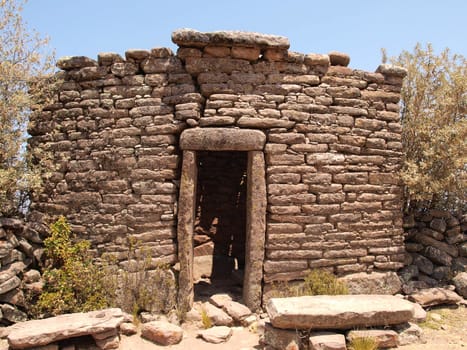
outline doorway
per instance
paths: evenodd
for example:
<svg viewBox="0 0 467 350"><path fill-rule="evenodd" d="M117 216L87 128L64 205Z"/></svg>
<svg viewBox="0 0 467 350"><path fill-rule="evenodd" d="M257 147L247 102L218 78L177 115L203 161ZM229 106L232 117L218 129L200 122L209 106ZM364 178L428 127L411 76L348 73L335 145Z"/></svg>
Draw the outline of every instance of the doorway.
<svg viewBox="0 0 467 350"><path fill-rule="evenodd" d="M197 165L198 169L196 205L194 227L194 273L195 295L199 293L208 295L217 292L229 292L234 294L240 290L243 283L243 274L245 263L246 219L247 171L247 152L221 151L199 151L197 155Z"/></svg>
<svg viewBox="0 0 467 350"><path fill-rule="evenodd" d="M200 255L212 252L212 256L220 257L218 261L213 260L209 278L220 279L225 276L225 270L238 274L244 269L243 278L242 297L245 304L255 311L261 307L265 230L266 204L265 166L263 151L265 136L261 131L244 129L197 128L185 130L180 137L180 147L183 151L183 157L180 187L177 235L178 241L178 254L180 265L178 302L181 309L187 312L192 306L194 294L195 260Z"/></svg>

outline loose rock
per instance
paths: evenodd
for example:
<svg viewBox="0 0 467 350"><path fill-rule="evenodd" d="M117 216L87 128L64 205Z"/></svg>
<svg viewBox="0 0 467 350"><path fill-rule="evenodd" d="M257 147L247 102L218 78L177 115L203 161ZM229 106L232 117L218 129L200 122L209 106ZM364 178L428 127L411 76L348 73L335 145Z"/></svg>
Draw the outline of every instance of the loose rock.
<svg viewBox="0 0 467 350"><path fill-rule="evenodd" d="M204 340L210 343L218 344L221 343L228 341L230 338L232 334L232 330L230 327L222 326L216 326L199 332L198 335L200 337Z"/></svg>
<svg viewBox="0 0 467 350"><path fill-rule="evenodd" d="M178 344L182 340L183 336L183 331L180 327L167 322L161 321L152 321L142 325L141 332L142 337L159 344L164 345L169 345Z"/></svg>

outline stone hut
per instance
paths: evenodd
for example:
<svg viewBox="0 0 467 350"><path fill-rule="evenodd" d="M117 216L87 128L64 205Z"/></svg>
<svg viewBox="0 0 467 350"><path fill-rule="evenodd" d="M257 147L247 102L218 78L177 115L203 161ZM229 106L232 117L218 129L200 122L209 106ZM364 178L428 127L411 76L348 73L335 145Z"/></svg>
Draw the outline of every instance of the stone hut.
<svg viewBox="0 0 467 350"><path fill-rule="evenodd" d="M68 57L58 60L60 87L54 101L32 117L29 128L31 146L51 158L53 165L44 176L44 191L33 199L31 217L48 222L60 214L67 217L75 233L90 240L97 256L107 253L124 263L129 237L142 242L155 263L179 264L179 301L187 308L193 301L193 260L203 256L211 256L213 260L212 274L225 274L225 261L233 261L236 269L243 271L243 301L253 309L259 309L264 292L273 281L301 279L309 268L326 268L340 276L358 272L395 271L403 266L404 256L401 204L401 186L397 173L401 164L401 128L398 104L404 69L381 64L374 73L348 68L349 57L343 53L303 54L288 51L289 43L286 37L242 32L203 33L192 30L177 30L171 38L179 47L175 55L167 48L126 51L125 58L113 53L100 53L96 61L86 57Z"/></svg>

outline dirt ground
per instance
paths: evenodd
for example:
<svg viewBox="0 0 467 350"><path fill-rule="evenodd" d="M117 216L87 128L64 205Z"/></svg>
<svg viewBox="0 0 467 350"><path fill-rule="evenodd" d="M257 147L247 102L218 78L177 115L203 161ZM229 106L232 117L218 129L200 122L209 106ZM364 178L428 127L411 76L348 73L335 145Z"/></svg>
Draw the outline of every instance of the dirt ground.
<svg viewBox="0 0 467 350"><path fill-rule="evenodd" d="M431 310L428 313L427 321L420 325L424 332L424 338L427 343L400 346L396 349L405 350L467 350L467 308L463 306L456 308L452 308L444 307ZM247 329L239 327L233 329L233 335L227 343L219 344L210 344L196 337L197 331L194 327L184 325L184 337L181 343L171 346L160 346L143 339L138 334L130 337L123 336L121 340L120 350L153 350L162 349L185 350L211 349L222 350L247 350L262 349L259 343L259 334L251 332Z"/></svg>

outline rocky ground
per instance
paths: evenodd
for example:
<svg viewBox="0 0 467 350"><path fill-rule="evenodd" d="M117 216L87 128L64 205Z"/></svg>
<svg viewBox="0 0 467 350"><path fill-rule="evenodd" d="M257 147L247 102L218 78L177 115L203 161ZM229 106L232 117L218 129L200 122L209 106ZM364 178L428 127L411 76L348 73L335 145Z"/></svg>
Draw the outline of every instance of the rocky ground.
<svg viewBox="0 0 467 350"><path fill-rule="evenodd" d="M463 306L455 308L445 307L436 308L428 312L427 321L421 324L426 342L425 343L400 346L396 349L405 350L462 350L467 349L467 308ZM220 344L213 344L207 343L201 339L196 337L198 330L191 324L185 324L183 328L185 332L183 339L179 344L170 346L169 349L180 350L211 349L226 350L232 350L261 349L259 333L240 327L234 328L232 336L228 342ZM120 349L123 350L132 350L130 349L147 350L164 349L168 346L157 345L149 341L142 339L138 334L131 336L123 336L121 340Z"/></svg>

